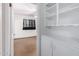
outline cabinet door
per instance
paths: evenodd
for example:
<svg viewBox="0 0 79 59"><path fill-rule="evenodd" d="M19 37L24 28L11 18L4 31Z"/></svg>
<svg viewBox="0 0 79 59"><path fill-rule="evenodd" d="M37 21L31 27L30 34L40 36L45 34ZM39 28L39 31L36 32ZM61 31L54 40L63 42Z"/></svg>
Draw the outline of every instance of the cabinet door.
<svg viewBox="0 0 79 59"><path fill-rule="evenodd" d="M2 4L0 2L0 55L2 55Z"/></svg>

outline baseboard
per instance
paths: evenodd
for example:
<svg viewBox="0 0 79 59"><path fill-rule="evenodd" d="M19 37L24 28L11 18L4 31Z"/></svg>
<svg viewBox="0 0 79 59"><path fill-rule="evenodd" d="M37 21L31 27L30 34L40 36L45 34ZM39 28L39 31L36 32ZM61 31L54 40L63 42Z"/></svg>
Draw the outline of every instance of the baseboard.
<svg viewBox="0 0 79 59"><path fill-rule="evenodd" d="M20 39L24 39L29 38L38 37L36 36L30 36L32 37L27 37L15 38L14 40Z"/></svg>

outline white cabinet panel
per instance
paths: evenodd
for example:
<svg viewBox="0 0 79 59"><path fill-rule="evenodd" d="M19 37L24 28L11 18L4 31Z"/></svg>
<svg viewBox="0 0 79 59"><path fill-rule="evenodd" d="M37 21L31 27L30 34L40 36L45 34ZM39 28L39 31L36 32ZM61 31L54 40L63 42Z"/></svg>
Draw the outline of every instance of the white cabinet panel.
<svg viewBox="0 0 79 59"><path fill-rule="evenodd" d="M52 52L53 54L52 49L52 44L51 40L48 36L44 35L42 35L41 40L41 56L52 56Z"/></svg>

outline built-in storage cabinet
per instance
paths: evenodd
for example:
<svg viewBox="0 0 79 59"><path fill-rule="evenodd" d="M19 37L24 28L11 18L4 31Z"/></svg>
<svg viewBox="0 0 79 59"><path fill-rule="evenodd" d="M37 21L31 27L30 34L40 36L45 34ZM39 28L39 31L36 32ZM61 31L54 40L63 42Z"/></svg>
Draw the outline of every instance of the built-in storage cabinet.
<svg viewBox="0 0 79 59"><path fill-rule="evenodd" d="M42 23L40 24L45 23L45 26L42 28L46 30L42 30L42 29L41 27L42 32L44 32L43 36L41 33L41 43L42 41L41 47L41 51L42 51L41 55L45 55L46 57L46 55L59 56L79 56L79 3L47 3L43 5L45 6L44 7L43 11L44 11L42 16L44 16L44 18L41 18ZM48 52L49 51L51 52Z"/></svg>

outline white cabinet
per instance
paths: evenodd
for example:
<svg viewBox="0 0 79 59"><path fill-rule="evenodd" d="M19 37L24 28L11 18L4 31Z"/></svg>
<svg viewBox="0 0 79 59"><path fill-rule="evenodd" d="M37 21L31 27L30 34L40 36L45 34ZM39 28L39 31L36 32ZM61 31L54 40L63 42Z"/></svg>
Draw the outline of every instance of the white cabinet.
<svg viewBox="0 0 79 59"><path fill-rule="evenodd" d="M49 56L53 55L54 56L79 56L79 36L78 38L79 32L79 3L47 3L43 5L45 7L41 9L44 11L40 14L44 13L43 14L42 16L45 16L40 19L40 20L42 23L41 22L41 26L44 22L45 23L43 28L42 25L41 28L41 29L43 33L39 34L41 35L41 55L45 55Z"/></svg>

